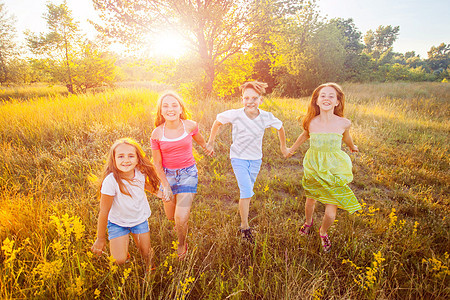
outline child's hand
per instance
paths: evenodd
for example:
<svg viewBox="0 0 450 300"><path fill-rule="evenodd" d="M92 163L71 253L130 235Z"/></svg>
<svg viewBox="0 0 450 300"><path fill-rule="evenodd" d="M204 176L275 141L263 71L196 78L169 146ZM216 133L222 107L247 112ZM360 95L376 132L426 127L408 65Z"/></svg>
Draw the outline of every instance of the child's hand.
<svg viewBox="0 0 450 300"><path fill-rule="evenodd" d="M161 190L158 190L154 195L158 197L159 198L163 198L163 194Z"/></svg>
<svg viewBox="0 0 450 300"><path fill-rule="evenodd" d="M172 200L173 198L173 193L170 187L171 186L165 187L163 185L162 199L163 201L168 202Z"/></svg>
<svg viewBox="0 0 450 300"><path fill-rule="evenodd" d="M352 153L359 152L359 150L357 146L356 145L352 145L354 146L350 148L350 150Z"/></svg>
<svg viewBox="0 0 450 300"><path fill-rule="evenodd" d="M287 148L285 147L280 147L282 153L285 158L287 158L289 153Z"/></svg>
<svg viewBox="0 0 450 300"><path fill-rule="evenodd" d="M209 156L213 156L214 154L214 145L210 143L207 143L204 149L205 153Z"/></svg>
<svg viewBox="0 0 450 300"><path fill-rule="evenodd" d="M287 158L291 157L291 156L296 152L291 149L293 148L286 148L286 154L284 154L284 157Z"/></svg>
<svg viewBox="0 0 450 300"><path fill-rule="evenodd" d="M97 240L96 240L91 248L91 251L95 254L99 256L103 253L103 250L106 244L106 238L97 238Z"/></svg>

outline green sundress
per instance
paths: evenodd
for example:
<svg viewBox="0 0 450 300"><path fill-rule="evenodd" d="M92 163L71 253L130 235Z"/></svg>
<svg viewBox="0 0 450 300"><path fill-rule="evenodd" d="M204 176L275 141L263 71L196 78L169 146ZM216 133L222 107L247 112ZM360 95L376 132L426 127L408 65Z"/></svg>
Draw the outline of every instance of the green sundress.
<svg viewBox="0 0 450 300"><path fill-rule="evenodd" d="M310 133L310 147L306 153L303 161L304 173L302 180L302 184L307 198L313 199L325 204L333 204L351 213L361 209L359 202L348 185L353 179L352 168L352 164L350 158L345 152L341 150L342 142L342 134L332 133Z"/></svg>

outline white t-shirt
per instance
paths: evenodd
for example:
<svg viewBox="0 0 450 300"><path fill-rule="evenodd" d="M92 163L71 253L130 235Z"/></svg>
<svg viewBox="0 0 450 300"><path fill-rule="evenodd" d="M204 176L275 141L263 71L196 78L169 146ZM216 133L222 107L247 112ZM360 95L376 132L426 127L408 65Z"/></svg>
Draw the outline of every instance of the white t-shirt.
<svg viewBox="0 0 450 300"><path fill-rule="evenodd" d="M150 217L151 213L150 207L144 190L145 184L145 175L140 172L139 170L135 169L135 176L132 181L132 184L125 180L123 182L131 196L121 193L117 182L112 173L106 176L102 184L101 193L110 196L115 196L108 216L109 221L120 226L127 227L133 227L145 221Z"/></svg>
<svg viewBox="0 0 450 300"><path fill-rule="evenodd" d="M264 133L266 128L275 127L278 131L282 126L282 122L271 113L259 109L260 113L256 118L250 119L245 113L243 108L239 109L233 109L218 114L216 118L221 124L232 123L232 144L230 148L230 158L236 158L248 160L257 160L262 158L262 144Z"/></svg>

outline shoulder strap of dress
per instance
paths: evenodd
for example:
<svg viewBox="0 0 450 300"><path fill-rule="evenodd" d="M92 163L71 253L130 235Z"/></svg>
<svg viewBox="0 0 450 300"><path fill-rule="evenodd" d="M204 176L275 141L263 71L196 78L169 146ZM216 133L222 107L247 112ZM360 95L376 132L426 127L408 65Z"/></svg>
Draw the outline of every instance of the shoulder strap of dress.
<svg viewBox="0 0 450 300"><path fill-rule="evenodd" d="M185 126L185 124L183 120L184 119L180 119L183 125L184 132L187 133Z"/></svg>

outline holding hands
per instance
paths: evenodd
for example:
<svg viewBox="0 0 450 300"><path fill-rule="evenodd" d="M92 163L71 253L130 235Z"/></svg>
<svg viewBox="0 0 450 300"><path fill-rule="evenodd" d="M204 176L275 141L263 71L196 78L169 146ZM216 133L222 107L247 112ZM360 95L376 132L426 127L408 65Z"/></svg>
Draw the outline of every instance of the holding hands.
<svg viewBox="0 0 450 300"><path fill-rule="evenodd" d="M289 153L290 149L291 148L287 148L284 146L285 147L280 147L280 149L284 157L287 158L293 155Z"/></svg>
<svg viewBox="0 0 450 300"><path fill-rule="evenodd" d="M286 148L286 152L283 152L283 155L285 158L289 158L294 155L295 151L294 149L290 148Z"/></svg>
<svg viewBox="0 0 450 300"><path fill-rule="evenodd" d="M349 147L351 152L354 153L359 152L359 150L357 146L355 145L353 145Z"/></svg>
<svg viewBox="0 0 450 300"><path fill-rule="evenodd" d="M163 186L162 196L162 200L165 202L169 202L169 201L173 200L174 196L171 188L170 185L166 185L168 186Z"/></svg>
<svg viewBox="0 0 450 300"><path fill-rule="evenodd" d="M206 155L210 156L211 158L214 154L214 146L213 142L208 142L208 144L207 142L203 148L204 151Z"/></svg>

